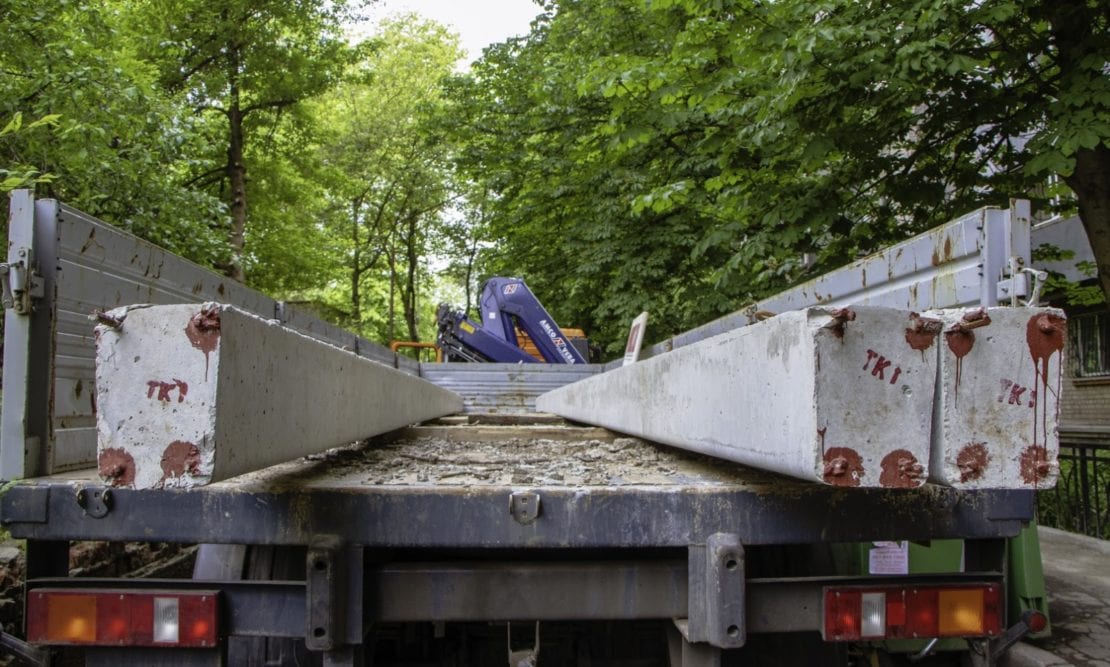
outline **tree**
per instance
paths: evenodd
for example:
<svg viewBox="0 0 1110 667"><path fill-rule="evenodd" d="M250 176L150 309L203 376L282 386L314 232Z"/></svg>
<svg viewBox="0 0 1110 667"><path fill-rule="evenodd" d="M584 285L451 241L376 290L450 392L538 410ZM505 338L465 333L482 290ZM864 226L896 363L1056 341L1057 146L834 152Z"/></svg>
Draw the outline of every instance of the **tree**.
<svg viewBox="0 0 1110 667"><path fill-rule="evenodd" d="M349 73L349 80L317 102L317 113L330 136L321 147L322 160L328 170L329 224L336 238L341 238L346 269L346 295L352 327L363 328L368 296L382 295L383 290L364 291L370 279L387 281L383 320L376 323L385 339L397 338L395 319L399 300L404 336L418 340L418 299L429 230L436 228L440 213L451 199L445 144L435 139L428 123L429 110L440 104L440 83L462 55L456 39L441 26L407 14L385 22L374 37L374 47Z"/></svg>
<svg viewBox="0 0 1110 667"><path fill-rule="evenodd" d="M18 119L32 119L19 131L0 138L0 164L21 174L43 195L56 198L206 265L222 259L223 247L211 226L224 215L219 201L186 186L184 175L195 156L193 149L204 146L202 128L191 120L189 112L159 93L149 69L128 54L122 44L118 13L101 3L11 0L4 5L5 47L0 53L0 115L14 129Z"/></svg>
<svg viewBox="0 0 1110 667"><path fill-rule="evenodd" d="M503 251L501 264L537 276L538 292L547 300L544 282L560 287L554 305L595 327L614 349L627 320L643 306L659 314L666 329L689 326L978 206L1045 189L1046 177L1057 173L1073 190L1094 247L1106 236L1104 159L1110 128L1105 14L1096 2L1020 3L1004 0L970 3L947 0L850 1L654 0L647 6L637 2L590 3L553 2L527 39L493 48L454 89L455 128L465 146L459 167L494 193L490 226ZM1098 249L1101 266L1110 256Z"/></svg>
<svg viewBox="0 0 1110 667"><path fill-rule="evenodd" d="M218 3L192 0L180 2L135 3L132 7L134 38L144 40L140 53L145 58L158 63L162 87L188 101L198 113L215 115L225 125L222 154L193 179L196 184L217 187L227 202L231 219L228 238L233 255L225 268L228 276L241 281L246 277L244 266L245 241L248 234L248 146L252 141L277 130L284 113L301 102L332 88L357 52L349 48L342 32L343 21L350 16L351 5L345 1L305 0L234 0Z"/></svg>

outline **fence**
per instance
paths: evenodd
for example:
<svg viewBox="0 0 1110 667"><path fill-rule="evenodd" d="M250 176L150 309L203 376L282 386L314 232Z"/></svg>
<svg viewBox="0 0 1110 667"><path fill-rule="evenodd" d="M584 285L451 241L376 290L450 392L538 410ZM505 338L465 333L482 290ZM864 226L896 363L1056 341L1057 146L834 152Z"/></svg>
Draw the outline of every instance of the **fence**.
<svg viewBox="0 0 1110 667"><path fill-rule="evenodd" d="M1069 441L1061 434L1059 481L1053 490L1041 492L1038 499L1038 519L1041 524L1104 539L1110 539L1110 437L1105 436L1102 442L1080 441Z"/></svg>

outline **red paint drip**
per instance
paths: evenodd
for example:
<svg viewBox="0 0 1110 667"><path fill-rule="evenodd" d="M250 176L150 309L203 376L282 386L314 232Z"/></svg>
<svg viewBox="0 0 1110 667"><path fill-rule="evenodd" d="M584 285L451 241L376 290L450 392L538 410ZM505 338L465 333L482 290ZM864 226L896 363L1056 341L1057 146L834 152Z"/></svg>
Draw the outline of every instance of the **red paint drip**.
<svg viewBox="0 0 1110 667"><path fill-rule="evenodd" d="M975 342L975 337L973 332L960 329L954 329L945 332L945 337L949 348L955 357L956 361L955 394L953 395L958 405L958 392L962 376L962 366L964 357L972 350Z"/></svg>
<svg viewBox="0 0 1110 667"><path fill-rule="evenodd" d="M905 333L905 339L911 348L922 353L933 345L936 337L940 331L942 325L939 321L926 318L921 318L918 313L911 313L910 317L913 323L911 327L906 328Z"/></svg>
<svg viewBox="0 0 1110 667"><path fill-rule="evenodd" d="M881 471L880 476L880 485L889 488L916 488L923 483L925 471L923 467L909 451L902 449L891 451L884 457L880 464Z"/></svg>
<svg viewBox="0 0 1110 667"><path fill-rule="evenodd" d="M1033 447L1038 447L1038 415L1040 419L1040 432L1047 446L1047 399L1042 406L1038 404L1042 398L1048 399L1048 379L1050 358L1056 353L1062 351L1065 342L1066 320L1061 316L1049 313L1043 313L1034 316L1028 321L1026 334L1027 342L1034 365L1037 382L1042 389L1035 397L1034 412ZM1026 478L1023 458L1022 478ZM1057 396L1059 396L1059 387L1057 387Z"/></svg>
<svg viewBox="0 0 1110 667"><path fill-rule="evenodd" d="M205 380L207 380L210 353L214 351L218 344L220 333L220 311L219 306L213 304L205 307L191 318L185 330L186 335L193 346L205 354L206 362Z"/></svg>
<svg viewBox="0 0 1110 667"><path fill-rule="evenodd" d="M173 441L164 451L161 460L161 466L163 474L160 484L170 477L180 477L187 473L193 475L197 474L200 461L199 450L194 444L184 441Z"/></svg>
<svg viewBox="0 0 1110 667"><path fill-rule="evenodd" d="M106 448L98 454L98 473L105 482L113 486L120 487L133 486L135 477L135 463L133 457L127 452L121 448Z"/></svg>
<svg viewBox="0 0 1110 667"><path fill-rule="evenodd" d="M824 472L823 477L825 482L834 486L859 487L864 473L861 456L854 450L846 447L833 447L824 452Z"/></svg>
<svg viewBox="0 0 1110 667"><path fill-rule="evenodd" d="M964 483L981 479L985 473L990 460L989 452L985 442L971 442L964 446L957 455L956 463L960 473L960 482Z"/></svg>

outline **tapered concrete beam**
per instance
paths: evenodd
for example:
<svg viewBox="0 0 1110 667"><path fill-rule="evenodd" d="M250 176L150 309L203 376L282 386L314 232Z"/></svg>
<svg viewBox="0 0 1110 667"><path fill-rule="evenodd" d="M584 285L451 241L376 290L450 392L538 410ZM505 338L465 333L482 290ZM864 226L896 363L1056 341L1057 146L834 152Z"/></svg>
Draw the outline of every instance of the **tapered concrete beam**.
<svg viewBox="0 0 1110 667"><path fill-rule="evenodd" d="M98 465L101 478L114 485L139 488L190 487L224 479L461 410L461 397L429 382L302 335L278 324L226 305L211 303L163 306L136 306L117 309L101 316L96 330Z"/></svg>
<svg viewBox="0 0 1110 667"><path fill-rule="evenodd" d="M960 488L1052 488L1058 475L1058 414L1066 333L1064 312L1051 308L992 308L986 309L932 311L926 314L945 322L940 351L937 395L930 474L931 481Z"/></svg>
<svg viewBox="0 0 1110 667"><path fill-rule="evenodd" d="M864 307L840 310L817 308L794 311L556 389L538 398L537 409L690 450L802 478L842 486L879 487L915 487L924 483L927 473L939 322L927 321L901 310Z"/></svg>

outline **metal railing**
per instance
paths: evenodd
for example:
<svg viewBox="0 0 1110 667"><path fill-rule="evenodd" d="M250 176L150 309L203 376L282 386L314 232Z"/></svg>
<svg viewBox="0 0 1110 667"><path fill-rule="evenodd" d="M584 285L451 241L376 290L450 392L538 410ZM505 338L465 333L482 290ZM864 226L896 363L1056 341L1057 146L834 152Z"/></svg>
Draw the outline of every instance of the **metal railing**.
<svg viewBox="0 0 1110 667"><path fill-rule="evenodd" d="M1059 481L1054 489L1041 492L1038 499L1038 519L1041 524L1102 539L1110 539L1110 436L1105 436L1101 442L1083 442L1067 441L1062 433L1059 457L1060 469Z"/></svg>

